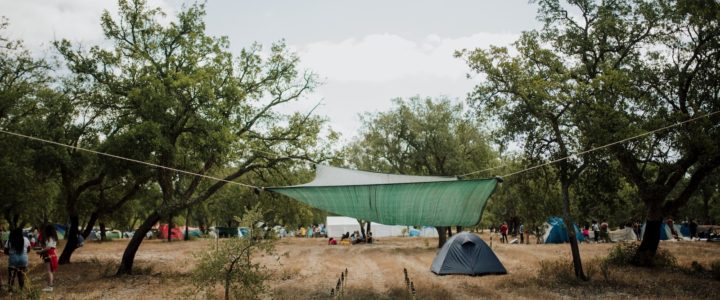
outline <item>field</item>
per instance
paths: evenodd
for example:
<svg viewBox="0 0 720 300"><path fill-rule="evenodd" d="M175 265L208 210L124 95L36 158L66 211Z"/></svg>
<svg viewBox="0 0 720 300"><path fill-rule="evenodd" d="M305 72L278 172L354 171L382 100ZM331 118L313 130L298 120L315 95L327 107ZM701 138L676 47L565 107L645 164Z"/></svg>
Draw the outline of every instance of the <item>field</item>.
<svg viewBox="0 0 720 300"><path fill-rule="evenodd" d="M273 273L267 298L280 299L330 299L330 289L334 287L343 270L348 269L348 278L343 299L398 299L409 298L405 288L403 268L407 271L417 290L416 299L531 298L659 298L720 299L720 281L713 280L708 273L692 272L690 266L694 260L707 268L711 262L720 259L720 245L701 242L662 242L661 248L669 250L677 259L678 268L650 270L632 267L612 267L603 271L599 266L599 259L607 255L613 244L581 244L581 251L587 271L592 277L590 282L579 282L567 277L568 265L557 260L569 261L569 245L512 245L493 243L493 249L508 271L509 275L476 277L460 276L436 276L428 270L436 252L436 239L408 238L384 238L371 245L327 246L324 239L287 238L278 242L275 255L256 257ZM144 241L135 262L139 275L118 278L113 275L127 240L119 240L101 243L89 243L74 254L72 264L61 266L56 276L55 292L41 294L43 299L170 299L187 298L187 273L194 267L193 253L207 250L214 240L199 239L194 241L169 243L158 240ZM30 263L32 284L36 287L44 287L44 278L39 258L33 254ZM6 270L7 258L3 256L0 268ZM4 292L3 296L10 298L17 295ZM6 285L7 275L3 271L2 279ZM483 235L483 239L489 242L489 236ZM221 297L221 288L215 294ZM541 268L541 261L547 262Z"/></svg>

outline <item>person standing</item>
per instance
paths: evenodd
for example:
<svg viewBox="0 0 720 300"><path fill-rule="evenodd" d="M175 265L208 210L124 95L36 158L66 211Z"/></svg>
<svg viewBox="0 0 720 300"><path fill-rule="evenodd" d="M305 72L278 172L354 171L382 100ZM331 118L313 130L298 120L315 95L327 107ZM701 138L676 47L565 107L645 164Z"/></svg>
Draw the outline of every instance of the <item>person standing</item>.
<svg viewBox="0 0 720 300"><path fill-rule="evenodd" d="M30 243L29 239L23 236L22 228L16 228L11 231L8 240L5 245L5 253L8 254L8 265L9 285L11 289L15 278L17 278L19 287L22 289L24 285L28 263L28 253L30 250Z"/></svg>
<svg viewBox="0 0 720 300"><path fill-rule="evenodd" d="M500 227L501 239L501 243L506 243L508 242L507 237L508 229L509 229L507 224L508 223L504 222L503 223Z"/></svg>
<svg viewBox="0 0 720 300"><path fill-rule="evenodd" d="M601 235L604 242L608 243L612 242L611 241L609 237L609 226L606 220L605 220L601 223L600 227Z"/></svg>
<svg viewBox="0 0 720 300"><path fill-rule="evenodd" d="M590 243L589 232L589 227L586 223L582 230L582 234L584 239L587 243Z"/></svg>
<svg viewBox="0 0 720 300"><path fill-rule="evenodd" d="M593 231L594 235L594 239L597 244L599 242L600 230L596 220L593 220L592 223L591 227Z"/></svg>
<svg viewBox="0 0 720 300"><path fill-rule="evenodd" d="M42 235L40 241L42 248L43 249L37 252L42 256L46 268L48 280L48 286L42 290L48 292L52 292L53 290L54 277L53 273L57 271L58 267L58 259L56 254L56 250L58 238L54 225L48 223L43 229Z"/></svg>
<svg viewBox="0 0 720 300"><path fill-rule="evenodd" d="M518 230L520 237L520 244L524 244L524 225L521 223L519 227L519 232Z"/></svg>

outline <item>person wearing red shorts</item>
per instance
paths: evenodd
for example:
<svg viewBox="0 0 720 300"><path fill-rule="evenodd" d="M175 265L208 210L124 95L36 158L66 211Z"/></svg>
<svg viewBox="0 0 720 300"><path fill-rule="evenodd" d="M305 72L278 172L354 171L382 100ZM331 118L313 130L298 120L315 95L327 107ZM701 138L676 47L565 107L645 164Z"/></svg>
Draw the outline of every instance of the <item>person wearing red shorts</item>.
<svg viewBox="0 0 720 300"><path fill-rule="evenodd" d="M58 267L58 258L56 254L56 250L58 238L54 225L48 223L43 229L42 236L40 242L43 249L38 252L42 257L46 267L48 278L48 286L42 290L48 292L53 292L53 282L54 278L53 273L57 271Z"/></svg>

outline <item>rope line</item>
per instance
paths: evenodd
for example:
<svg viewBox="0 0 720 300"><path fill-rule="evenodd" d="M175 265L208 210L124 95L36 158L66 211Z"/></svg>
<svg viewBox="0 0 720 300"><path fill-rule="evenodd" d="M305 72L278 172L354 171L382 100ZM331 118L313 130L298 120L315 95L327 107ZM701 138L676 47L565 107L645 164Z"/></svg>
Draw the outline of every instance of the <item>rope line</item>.
<svg viewBox="0 0 720 300"><path fill-rule="evenodd" d="M69 145L44 139L13 132L7 131L0 129L0 133L2 133L32 140L68 148L87 152L99 155L131 162L144 165L163 169L172 171L183 174L202 177L203 178L229 183L250 188L262 188L253 185L232 181L227 180L220 178L211 176L188 171L169 167L147 162L102 152L97 151L76 146Z"/></svg>
<svg viewBox="0 0 720 300"><path fill-rule="evenodd" d="M506 164L504 164L502 165L485 169L472 172L460 175L456 175L459 177L463 177L479 173L493 170L503 168L509 165Z"/></svg>
<svg viewBox="0 0 720 300"><path fill-rule="evenodd" d="M514 172L501 176L503 178L515 175L529 171L548 165L556 163L561 161L566 160L572 157L592 152L609 147L615 145L620 144L642 137L664 130L684 124L692 122L702 118L708 117L715 114L720 113L720 111L715 111L699 116L688 119L684 121L679 122L650 131L617 141L601 146L593 148L573 154L538 165L534 166L518 171Z"/></svg>

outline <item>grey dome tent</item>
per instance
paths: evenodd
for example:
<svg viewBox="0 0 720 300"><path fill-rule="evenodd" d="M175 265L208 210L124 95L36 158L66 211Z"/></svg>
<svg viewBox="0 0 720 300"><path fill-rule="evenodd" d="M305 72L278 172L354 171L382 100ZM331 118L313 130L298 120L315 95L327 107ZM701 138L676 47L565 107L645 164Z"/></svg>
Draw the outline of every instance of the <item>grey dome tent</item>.
<svg viewBox="0 0 720 300"><path fill-rule="evenodd" d="M443 275L453 274L474 275L505 274L508 273L497 257L487 244L481 239L477 235L466 232L461 232L448 240L439 252L432 263L431 270L434 274Z"/></svg>

